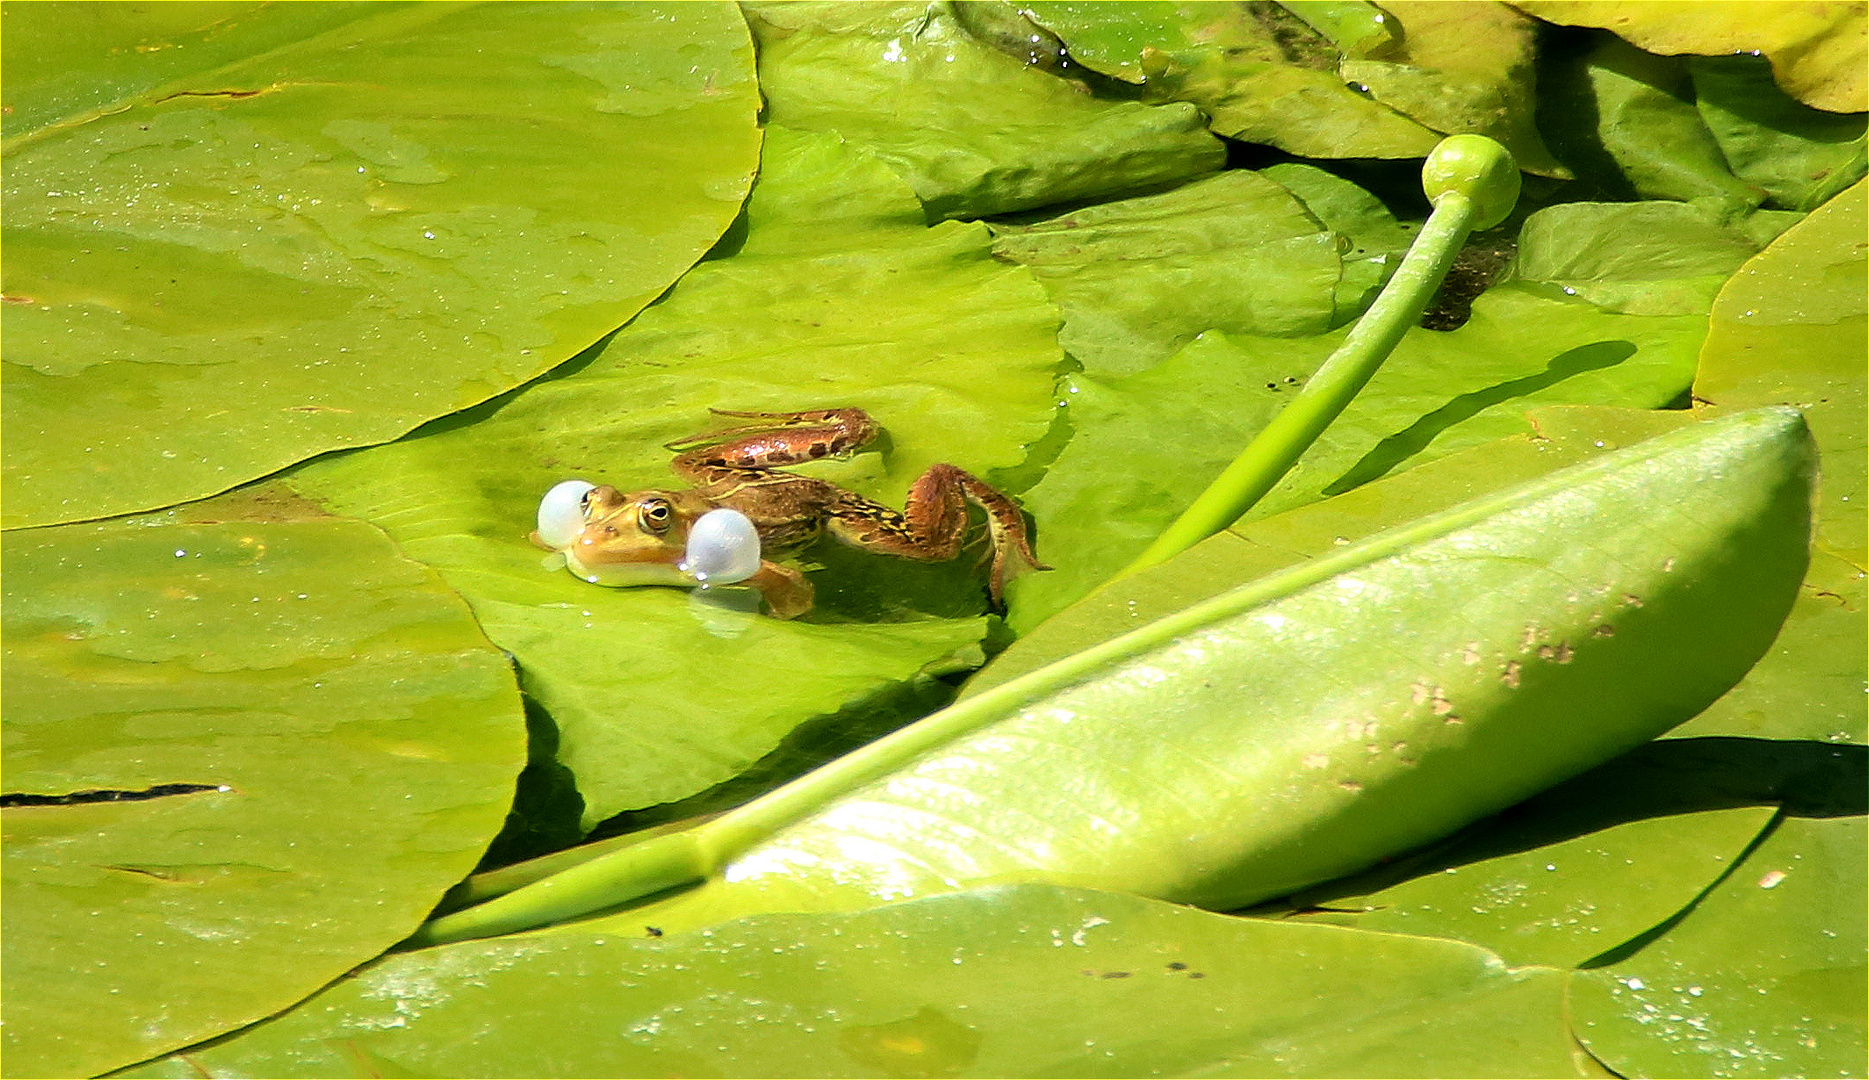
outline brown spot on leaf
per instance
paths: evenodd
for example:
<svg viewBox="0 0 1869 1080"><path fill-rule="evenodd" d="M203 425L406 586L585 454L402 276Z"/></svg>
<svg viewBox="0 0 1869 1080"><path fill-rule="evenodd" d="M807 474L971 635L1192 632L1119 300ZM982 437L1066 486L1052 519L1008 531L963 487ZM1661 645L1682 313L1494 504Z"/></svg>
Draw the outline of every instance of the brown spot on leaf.
<svg viewBox="0 0 1869 1080"><path fill-rule="evenodd" d="M1522 666L1518 661L1510 661L1503 667L1501 674L1501 680L1507 687L1516 689L1520 686Z"/></svg>

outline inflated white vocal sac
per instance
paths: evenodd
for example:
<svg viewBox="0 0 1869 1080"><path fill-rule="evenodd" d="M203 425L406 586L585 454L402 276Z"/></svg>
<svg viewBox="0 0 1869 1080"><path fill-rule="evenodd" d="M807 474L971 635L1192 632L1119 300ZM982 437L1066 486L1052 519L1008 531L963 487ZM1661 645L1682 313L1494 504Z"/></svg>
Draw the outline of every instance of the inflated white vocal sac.
<svg viewBox="0 0 1869 1080"><path fill-rule="evenodd" d="M571 547L576 540L585 523L582 499L596 486L586 481L573 479L561 482L552 487L542 499L537 512L537 529L540 542L554 551L563 551Z"/></svg>
<svg viewBox="0 0 1869 1080"><path fill-rule="evenodd" d="M753 523L744 513L728 508L716 508L698 518L690 529L684 558L678 568L691 575L703 587L740 582L752 577L759 569L762 557L761 542Z"/></svg>

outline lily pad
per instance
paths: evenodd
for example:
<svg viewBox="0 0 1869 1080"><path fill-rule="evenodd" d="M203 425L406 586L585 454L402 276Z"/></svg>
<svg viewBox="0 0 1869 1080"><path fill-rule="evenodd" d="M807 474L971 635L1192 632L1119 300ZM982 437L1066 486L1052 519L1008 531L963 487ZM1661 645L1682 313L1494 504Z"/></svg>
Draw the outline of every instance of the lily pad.
<svg viewBox="0 0 1869 1080"><path fill-rule="evenodd" d="M1073 60L1105 75L1140 85L1147 101L1190 101L1207 111L1215 130L1230 137L1271 145L1307 157L1422 157L1445 134L1468 132L1488 135L1506 145L1526 171L1561 177L1565 172L1545 148L1533 123L1533 21L1499 3L1470 3L1457 6L1433 3L1258 5L1182 3L1090 3L1041 1L1019 6L1019 11L1062 40Z"/></svg>
<svg viewBox="0 0 1869 1080"><path fill-rule="evenodd" d="M1386 0L1379 9L1398 26L1399 48L1379 57L1346 57L1339 67L1342 76L1380 102L1440 134L1472 133L1488 136L1507 148L1522 171L1564 179L1568 174L1546 148L1534 122L1536 22L1503 3L1482 2L1451 4L1430 0Z"/></svg>
<svg viewBox="0 0 1869 1080"><path fill-rule="evenodd" d="M1484 950L1456 943L1224 917L1122 894L1019 886L927 899L845 916L757 916L698 934L652 939L641 926L571 927L525 938L472 942L391 957L290 1013L233 1038L132 1071L127 1076L511 1075L515 1076L698 1075L965 1077L970 1076L1587 1076L1563 1019L1564 974L1547 968L1509 969ZM564 1040L566 1029L610 1033L610 1037ZM497 1022L501 1039L477 1038Z"/></svg>
<svg viewBox="0 0 1869 1080"><path fill-rule="evenodd" d="M1249 10L1233 4L1132 2L1086 3L1037 0L1020 6L1040 26L1062 38L1073 59L1098 72L1143 85L1148 100L1192 102L1207 113L1214 130L1229 137L1268 144L1307 157L1422 157L1438 141L1435 132L1346 86L1336 67L1338 55L1335 45L1298 18L1268 5Z"/></svg>
<svg viewBox="0 0 1869 1080"><path fill-rule="evenodd" d="M989 216L1054 204L1105 198L1172 184L1222 168L1226 152L1191 105L1149 108L1135 102L1100 100L972 36L941 4L745 3L758 44L760 84L773 123L799 130L836 133L887 162L907 179L932 219Z"/></svg>
<svg viewBox="0 0 1869 1080"><path fill-rule="evenodd" d="M1774 205L1803 212L1811 211L1862 178L1869 162L1865 157L1865 133L1869 120L1863 113L1837 114L1810 108L1786 96L1772 81L1768 62L1753 56L1697 57L1688 60L1698 110L1736 176L1767 191Z"/></svg>
<svg viewBox="0 0 1869 1080"><path fill-rule="evenodd" d="M1448 453L1525 429L1523 410L1536 405L1576 403L1651 408L1668 404L1687 388L1705 325L1703 315L1629 316L1606 312L1554 288L1519 283L1496 287L1476 300L1469 323L1451 332L1412 330L1358 397L1277 487L1248 516L1249 521L1301 506ZM1342 330L1309 339L1206 335L1155 368L1123 380L1073 376L1068 397L1080 433L1024 501L1046 526L1054 573L1022 578L1011 587L1012 624L1023 632L1121 569L1195 497L1340 342Z"/></svg>
<svg viewBox="0 0 1869 1080"><path fill-rule="evenodd" d="M1591 775L1591 784L1573 783L1559 788L1562 799L1591 798L1596 801L1559 806L1550 796L1531 800L1418 865L1404 881L1379 884L1353 879L1296 898L1307 921L1464 941L1496 950L1511 963L1575 967L1648 931L1673 916L1729 869L1774 817L1775 807L1759 806L1655 814L1644 795L1614 784L1631 777L1609 766Z"/></svg>
<svg viewBox="0 0 1869 1080"><path fill-rule="evenodd" d="M1156 195L1100 204L1029 224L995 226L995 255L1031 268L1065 315L1059 338L1062 347L1089 370L1124 375L1156 363L1205 330L1303 336L1327 331L1335 313L1333 295L1341 272L1336 240L1283 185L1249 171L1229 171Z"/></svg>
<svg viewBox="0 0 1869 1080"><path fill-rule="evenodd" d="M1869 836L1859 815L1829 820L1789 817L1683 920L1641 951L1575 977L1570 1004L1578 1036L1595 1056L1623 1075L1686 1077L1860 1076L1866 1045L1865 955L1869 939L1862 899L1866 890L1862 853Z"/></svg>
<svg viewBox="0 0 1869 1080"><path fill-rule="evenodd" d="M6 1074L14 1076L92 1076L214 1035L282 1009L407 935L499 831L526 748L518 694L507 660L481 636L464 604L428 569L399 557L377 529L275 500L219 501L148 517L5 533L5 860Z"/></svg>
<svg viewBox="0 0 1869 1080"><path fill-rule="evenodd" d="M1864 63L1865 12L1862 5L1848 0L1823 0L1791 6L1766 6L1741 0L1702 0L1690 6L1664 0L1516 0L1512 6L1552 23L1605 28L1649 52L1672 55L1685 53L1717 56L1761 52L1770 59L1775 79L1788 94L1809 105L1834 112L1862 112L1869 109L1869 80Z"/></svg>
<svg viewBox="0 0 1869 1080"><path fill-rule="evenodd" d="M1862 703L1869 625L1864 566L1865 380L1861 358L1867 306L1860 285L1866 262L1862 238L1869 227L1869 189L1860 183L1813 214L1752 260L1725 288L1716 303L1696 382L1696 394L1724 408L1775 402L1795 403L1805 412L1823 453L1824 475L1817 510L1817 546L1805 588L1771 654L1733 691L1692 725L1693 733L1753 735L1859 743L1869 739Z"/></svg>
<svg viewBox="0 0 1869 1080"><path fill-rule="evenodd" d="M1734 175L1719 143L1695 102L1693 85L1686 60L1645 52L1613 36L1606 35L1582 52L1557 51L1544 68L1546 133L1555 152L1576 175L1618 199L1704 200L1724 213L1739 213L1762 204L1769 192Z"/></svg>
<svg viewBox="0 0 1869 1080"><path fill-rule="evenodd" d="M1016 464L1049 422L1057 314L1027 270L995 262L985 226L953 222L927 227L913 194L885 165L828 136L773 129L745 228L730 252L700 264L664 299L565 373L398 443L311 464L291 475L291 485L337 509L381 523L410 555L433 565L469 600L488 635L518 659L523 687L549 711L559 730L559 759L576 774L587 827L620 811L680 799L736 776L807 719L833 713L927 669L947 670L978 651L984 590L969 558L936 568L825 547L818 621L788 622L703 605L666 588L604 589L547 569L526 539L541 494L561 479L580 477L629 489L675 485L664 443L710 426L709 407L790 410L861 404L889 431L885 451L817 465L817 473L894 505L927 467L945 459L976 473Z"/></svg>
<svg viewBox="0 0 1869 1080"><path fill-rule="evenodd" d="M1859 183L1823 206L1752 260L1723 289L1712 311L1710 330L1695 383L1696 394L1720 406L1736 407L1788 401L1804 410L1825 452L1826 480L1819 509L1817 542L1860 568L1869 564L1864 546L1869 527L1869 494L1864 491L1869 455L1863 430L1866 402L1862 356L1869 311L1861 280L1869 261L1869 183Z"/></svg>
<svg viewBox="0 0 1869 1080"><path fill-rule="evenodd" d="M102 517L211 495L329 449L380 442L533 378L630 318L706 251L733 219L752 181L759 143L751 39L732 5L312 7L234 4L204 9L9 7L6 18L4 419L6 520L9 527Z"/></svg>

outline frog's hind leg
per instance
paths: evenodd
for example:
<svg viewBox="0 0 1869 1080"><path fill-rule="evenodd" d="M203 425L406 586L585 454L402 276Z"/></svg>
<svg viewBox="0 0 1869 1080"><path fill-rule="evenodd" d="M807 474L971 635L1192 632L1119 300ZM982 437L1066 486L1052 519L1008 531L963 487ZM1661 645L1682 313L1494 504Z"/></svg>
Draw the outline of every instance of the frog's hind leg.
<svg viewBox="0 0 1869 1080"><path fill-rule="evenodd" d="M989 591L995 609L1003 609L1003 588L1008 577L1025 569L1051 569L1038 561L1031 546L1021 511L1007 496L972 475L950 464L935 464L913 486L901 513L853 493L840 492L830 510L827 531L845 542L874 551L920 561L946 561L959 553L967 527L966 504L970 502L986 511L991 560Z"/></svg>
<svg viewBox="0 0 1869 1080"><path fill-rule="evenodd" d="M759 421L724 429L694 434L666 444L669 449L682 451L672 465L678 473L694 479L711 480L718 469L752 470L781 467L852 452L872 442L880 432L879 426L861 409L849 408L795 412L758 412L711 410L715 415Z"/></svg>

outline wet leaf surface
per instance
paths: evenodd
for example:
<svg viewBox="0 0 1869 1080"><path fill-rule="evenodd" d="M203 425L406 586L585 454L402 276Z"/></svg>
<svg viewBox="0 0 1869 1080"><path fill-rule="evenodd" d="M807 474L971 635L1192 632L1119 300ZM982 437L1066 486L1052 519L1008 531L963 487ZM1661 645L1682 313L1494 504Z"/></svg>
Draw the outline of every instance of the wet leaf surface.
<svg viewBox="0 0 1869 1080"><path fill-rule="evenodd" d="M6 1069L13 1076L92 1075L214 1035L283 1008L407 935L448 885L470 869L502 823L525 748L518 696L507 661L481 637L465 607L429 570L401 558L375 528L292 509L224 501L143 518L6 533L5 649L7 700L5 862Z"/></svg>
<svg viewBox="0 0 1869 1080"><path fill-rule="evenodd" d="M765 3L745 4L760 50L760 83L774 123L801 130L835 133L891 164L909 182L931 219L986 216L1081 200L1103 199L1185 181L1221 168L1226 154L1221 143L1206 131L1200 112L1185 103L1162 108L1096 98L981 41L955 22L953 12L923 4Z"/></svg>
<svg viewBox="0 0 1869 1080"><path fill-rule="evenodd" d="M1546 968L1509 969L1483 950L1448 942L1229 918L1125 895L1021 886L936 898L835 917L761 916L695 934L650 938L641 927L602 931L579 928L392 956L292 1013L228 1041L124 1074L134 1076L351 1076L366 1067L377 1075L580 1076L608 1075L939 1076L1058 1076L1583 1075L1560 1014L1565 975ZM602 1039L564 1040L567 1029L613 1033ZM479 1037L497 1015L502 1038Z"/></svg>
<svg viewBox="0 0 1869 1080"><path fill-rule="evenodd" d="M1861 65L1865 19L1862 5L1848 2L1817 2L1779 9L1730 0L1688 6L1654 0L1605 2L1601 0L1513 0L1514 7L1545 20L1561 24L1603 27L1650 52L1673 55L1683 53L1721 56L1758 51L1770 58L1776 82L1799 101L1832 112L1861 112L1869 108L1869 79Z"/></svg>
<svg viewBox="0 0 1869 1080"><path fill-rule="evenodd" d="M519 5L310 7L239 4L165 11L24 6L7 10L5 424L5 502L9 527L103 517L211 495L329 449L379 442L511 388L561 362L640 310L717 240L750 187L759 149L751 42L731 5L563 9Z"/></svg>
<svg viewBox="0 0 1869 1080"><path fill-rule="evenodd" d="M1865 821L1859 810L1854 816L1833 819L1785 818L1757 849L1668 932L1633 955L1575 977L1571 1005L1579 1036L1591 1052L1622 1074L1668 1077L1850 1076L1860 1074L1865 1036L1864 954L1869 945L1863 906Z"/></svg>

